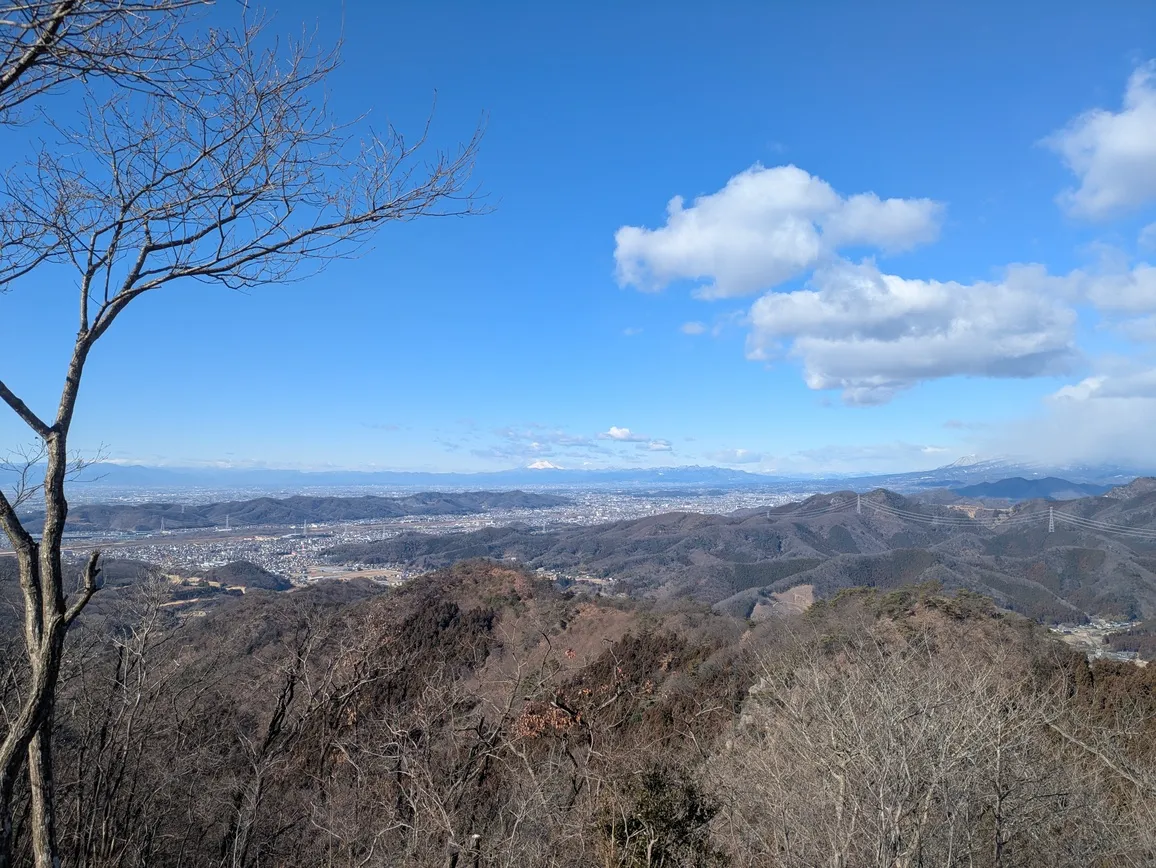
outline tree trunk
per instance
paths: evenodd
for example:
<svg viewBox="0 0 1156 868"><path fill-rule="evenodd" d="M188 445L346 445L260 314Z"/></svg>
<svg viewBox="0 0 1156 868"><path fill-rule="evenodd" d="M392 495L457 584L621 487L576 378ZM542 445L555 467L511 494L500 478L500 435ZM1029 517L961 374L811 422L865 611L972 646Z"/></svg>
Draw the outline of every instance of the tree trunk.
<svg viewBox="0 0 1156 868"><path fill-rule="evenodd" d="M49 629L43 639L30 650L31 675L27 698L18 714L11 724L6 738L0 748L0 868L14 868L12 853L12 800L17 779L24 768L25 760L33 755L32 744L39 744L34 754L41 763L46 757L40 735L50 720L55 691L59 675L64 629L61 621L49 625ZM43 773L33 779L34 772L30 771L31 792L36 793L36 780L51 784L51 775L45 780ZM54 852L49 853L46 861L41 859L38 848L36 866L54 866ZM39 801L40 808L46 807L51 812L51 802Z"/></svg>
<svg viewBox="0 0 1156 868"><path fill-rule="evenodd" d="M12 852L12 846L13 824L11 807L15 775L8 775L0 768L0 868L12 868L11 856Z"/></svg>
<svg viewBox="0 0 1156 868"><path fill-rule="evenodd" d="M54 778L52 760L52 744L50 736L53 720L53 699L41 728L34 736L28 748L28 763L31 805L31 833L36 868L59 868L60 864L55 818Z"/></svg>
<svg viewBox="0 0 1156 868"><path fill-rule="evenodd" d="M60 865L56 839L51 746L53 711L68 626L95 592L98 554L91 558L84 576L84 587L75 603L66 611L61 546L68 506L63 487L67 470L66 435L59 430L46 437L47 463L44 486L45 518L40 542L34 541L21 524L6 499L1 504L4 529L15 546L25 606L24 637L30 672L27 696L18 715L11 722L0 749L0 868L12 868L11 800L16 780L27 759L31 812L32 849L36 868L56 868ZM70 378L62 405L62 419L70 415L75 396L69 389L74 378ZM70 372L84 362L74 359Z"/></svg>

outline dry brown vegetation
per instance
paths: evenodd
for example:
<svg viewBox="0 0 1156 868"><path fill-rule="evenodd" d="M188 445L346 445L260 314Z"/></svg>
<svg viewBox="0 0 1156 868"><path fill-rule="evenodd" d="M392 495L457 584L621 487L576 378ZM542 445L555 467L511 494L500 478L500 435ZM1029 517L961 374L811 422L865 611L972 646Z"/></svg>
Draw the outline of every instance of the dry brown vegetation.
<svg viewBox="0 0 1156 868"><path fill-rule="evenodd" d="M970 593L944 597L935 587L843 593L808 610L755 624L699 608L577 596L490 561L466 562L387 594L355 587L249 594L180 625L162 607L169 586L144 580L117 594L118 604L82 617L65 668L56 732L62 855L67 865L687 866L1148 865L1156 856L1156 669L1088 663L1033 625ZM26 814L17 813L17 858L27 853Z"/></svg>

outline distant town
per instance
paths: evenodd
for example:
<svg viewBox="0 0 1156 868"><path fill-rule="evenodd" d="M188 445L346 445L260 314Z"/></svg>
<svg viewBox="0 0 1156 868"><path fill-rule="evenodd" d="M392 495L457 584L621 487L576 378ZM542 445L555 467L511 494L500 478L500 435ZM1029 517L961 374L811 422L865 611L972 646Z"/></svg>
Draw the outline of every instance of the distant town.
<svg viewBox="0 0 1156 868"><path fill-rule="evenodd" d="M235 527L134 533L109 531L65 534L65 554L78 558L98 543L110 557L138 560L164 568L209 569L244 560L298 584L360 576L392 584L411 577L412 571L402 564L391 567L327 564L321 553L337 545L382 540L404 533L446 534L519 524L542 530L569 525L595 525L672 512L726 514L736 510L777 506L800 498L799 494L747 489L698 491L566 490L567 505L542 509L496 509L472 515L406 516L392 519L334 523L305 522L291 526ZM204 503L249 492L196 490L166 493L165 502ZM124 495L120 502L142 503L151 501L146 494ZM406 493L390 489L379 493L393 496ZM325 495L341 495L349 492L326 490Z"/></svg>

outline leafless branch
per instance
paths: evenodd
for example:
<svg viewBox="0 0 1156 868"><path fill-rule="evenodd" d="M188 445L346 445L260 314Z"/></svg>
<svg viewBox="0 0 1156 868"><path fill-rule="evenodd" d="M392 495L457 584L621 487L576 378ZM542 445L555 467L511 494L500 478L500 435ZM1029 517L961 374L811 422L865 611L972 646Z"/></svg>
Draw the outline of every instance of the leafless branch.
<svg viewBox="0 0 1156 868"><path fill-rule="evenodd" d="M17 122L16 110L73 80L108 79L123 87L172 89L175 76L195 63L202 54L181 35L185 12L207 4L205 0L6 0L0 4L0 125Z"/></svg>

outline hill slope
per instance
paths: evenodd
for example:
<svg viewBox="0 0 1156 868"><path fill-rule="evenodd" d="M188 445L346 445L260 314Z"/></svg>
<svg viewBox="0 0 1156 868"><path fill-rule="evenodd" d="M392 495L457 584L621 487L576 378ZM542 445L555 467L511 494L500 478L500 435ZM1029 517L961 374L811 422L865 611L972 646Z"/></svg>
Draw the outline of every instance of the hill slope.
<svg viewBox="0 0 1156 868"><path fill-rule="evenodd" d="M1026 479L1022 477L1014 477L992 482L984 482L973 485L950 488L954 493L965 497L1006 499L1016 501L1035 499L1068 500L1101 495L1110 490L1111 486L1086 483L1077 483L1056 477L1047 477L1039 479Z"/></svg>
<svg viewBox="0 0 1156 868"><path fill-rule="evenodd" d="M1057 521L1054 533L1047 530L1048 501L1032 500L983 520L972 520L966 511L921 503L881 489L864 496L857 513L854 493L840 492L769 510L745 510L728 516L673 513L595 526L538 531L519 525L446 535L406 534L384 541L334 547L326 553L330 561L344 563L407 563L431 570L471 556L501 558L573 576L584 573L614 582L615 589L659 597L691 596L706 602L754 606L759 598L798 584L811 584L820 595L859 585L886 587L929 580L990 595L1004 606L1045 621L1077 621L1093 615L1124 619L1156 616L1156 543L1126 531L1156 530L1156 491L1126 499L1095 497L1064 503L1063 510L1086 524ZM1124 534L1099 529L1101 522L1127 529Z"/></svg>
<svg viewBox="0 0 1156 868"><path fill-rule="evenodd" d="M668 605L574 594L501 564L473 561L417 580L391 593L340 595L334 585L236 598L199 618L164 627L138 599L120 622L81 616L58 699L62 863L71 864L304 866L369 864L443 868L766 865L791 868L828 864L834 839L847 865L875 865L880 846L889 847L886 864L990 865L992 785L1007 784L999 819L1015 832L1014 864L1026 868L1146 865L1156 843L1146 791L1156 770L1156 669L1091 663L1032 625L971 594L944 595L926 587L843 593L802 613L756 625L691 604ZM116 858L87 859L105 848Z"/></svg>

